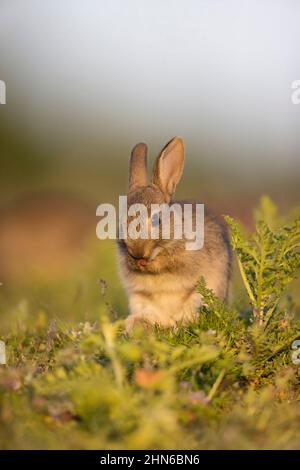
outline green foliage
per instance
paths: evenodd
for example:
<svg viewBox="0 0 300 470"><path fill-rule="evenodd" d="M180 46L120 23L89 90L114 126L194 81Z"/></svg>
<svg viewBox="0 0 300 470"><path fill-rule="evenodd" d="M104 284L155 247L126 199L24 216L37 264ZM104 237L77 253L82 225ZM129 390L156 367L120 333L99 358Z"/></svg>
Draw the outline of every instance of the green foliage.
<svg viewBox="0 0 300 470"><path fill-rule="evenodd" d="M260 209L257 214L256 232L249 238L245 237L239 224L230 217L225 218L231 229L232 239L232 246L237 254L239 267L253 310L254 321L260 325L266 327L274 314L284 291L289 283L295 279L300 265L300 218L296 219L293 223L275 228L274 217L277 211L274 205L267 199L263 197ZM265 216L265 221L260 217Z"/></svg>
<svg viewBox="0 0 300 470"><path fill-rule="evenodd" d="M238 224L229 218L233 246L237 253L241 273L252 308L251 312L223 305L200 279L198 289L205 301L196 322L166 330L159 328L148 331L139 326L130 338L124 333L123 320L114 318L119 299L114 299L112 307L107 296L112 288L103 281L97 282L94 274L87 272L87 278L94 278L98 291L98 301L94 289L88 302L90 313L87 322L83 315L79 324L70 322L71 314L66 315L67 321L54 319L46 310L24 301L15 309L11 308L11 318L22 315L22 319L17 324L12 322L10 331L1 337L7 345L8 366L0 366L0 448L39 448L106 449L123 448L158 449L179 448L206 449L299 448L300 436L299 367L291 361L291 344L300 334L297 310L300 299L289 291L289 283L295 277L298 264L299 222L284 223L271 202L265 199L255 214L258 220L255 234L247 238ZM116 283L112 289L117 296ZM93 324L91 318L98 318Z"/></svg>

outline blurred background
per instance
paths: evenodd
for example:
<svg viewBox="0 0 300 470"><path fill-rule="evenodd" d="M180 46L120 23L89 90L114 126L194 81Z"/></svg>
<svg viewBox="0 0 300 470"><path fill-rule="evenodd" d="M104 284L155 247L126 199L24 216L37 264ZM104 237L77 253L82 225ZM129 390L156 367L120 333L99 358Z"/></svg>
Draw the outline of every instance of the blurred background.
<svg viewBox="0 0 300 470"><path fill-rule="evenodd" d="M100 299L99 278L108 279L110 295L116 308L125 309L124 297L117 280L114 243L97 241L95 234L97 205L103 202L116 202L118 195L126 192L129 154L133 145L140 141L148 143L152 161L166 142L176 135L184 137L187 157L184 177L178 188L177 196L197 198L221 214L230 214L251 226L252 211L262 194L268 193L283 211L299 202L300 107L291 103L291 83L300 78L300 3L296 0L163 0L112 0L108 2L103 0L0 0L0 79L7 83L7 105L0 105L0 154L1 162L0 185L0 251L1 311L12 309L18 319L29 312L28 302L54 315L96 315L94 306Z"/></svg>

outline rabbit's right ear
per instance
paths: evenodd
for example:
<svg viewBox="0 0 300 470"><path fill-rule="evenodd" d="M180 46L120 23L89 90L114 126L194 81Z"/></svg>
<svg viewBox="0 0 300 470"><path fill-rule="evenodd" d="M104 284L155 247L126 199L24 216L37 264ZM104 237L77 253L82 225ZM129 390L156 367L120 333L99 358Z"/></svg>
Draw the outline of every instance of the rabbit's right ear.
<svg viewBox="0 0 300 470"><path fill-rule="evenodd" d="M138 143L133 149L131 154L129 174L129 191L132 191L140 187L146 186L148 184L147 173L147 145L143 143Z"/></svg>
<svg viewBox="0 0 300 470"><path fill-rule="evenodd" d="M161 189L165 196L167 201L169 202L182 175L184 164L184 147L183 140L179 137L175 137L166 145L156 160L154 165L152 182Z"/></svg>

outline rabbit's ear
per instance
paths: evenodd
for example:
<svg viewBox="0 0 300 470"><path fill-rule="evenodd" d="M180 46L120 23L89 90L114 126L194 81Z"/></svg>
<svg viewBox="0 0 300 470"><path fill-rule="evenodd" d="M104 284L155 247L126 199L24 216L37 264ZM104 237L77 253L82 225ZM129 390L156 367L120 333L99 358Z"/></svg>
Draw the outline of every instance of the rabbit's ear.
<svg viewBox="0 0 300 470"><path fill-rule="evenodd" d="M131 154L129 174L129 191L134 190L139 187L145 186L148 184L147 173L147 146L143 143L138 143L133 149Z"/></svg>
<svg viewBox="0 0 300 470"><path fill-rule="evenodd" d="M168 200L170 200L182 175L184 164L184 147L183 140L179 137L175 137L166 145L156 160L154 165L152 182L162 190Z"/></svg>

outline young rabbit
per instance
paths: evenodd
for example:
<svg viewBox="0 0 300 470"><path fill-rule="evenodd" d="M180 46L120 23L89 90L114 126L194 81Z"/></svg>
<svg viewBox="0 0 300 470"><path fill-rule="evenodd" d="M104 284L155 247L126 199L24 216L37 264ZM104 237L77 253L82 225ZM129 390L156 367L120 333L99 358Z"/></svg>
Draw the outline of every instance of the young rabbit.
<svg viewBox="0 0 300 470"><path fill-rule="evenodd" d="M205 207L204 220L204 244L201 249L188 251L186 247L186 239L175 239L173 235L168 239L163 239L160 234L158 239L133 239L129 237L123 240L118 239L118 259L120 275L128 296L130 313L126 321L126 330L130 332L135 323L148 323L152 325L156 324L167 327L174 326L178 322L187 322L197 315L198 310L202 303L200 294L196 292L197 284L202 275L205 279L207 287L213 290L220 299L226 300L230 275L231 254L227 231L224 225ZM181 138L175 137L164 148L155 161L151 183L148 183L146 162L147 147L143 143L136 145L132 151L130 165L129 191L127 196L128 207L136 203L143 203L148 209L149 217L148 224L153 223L150 218L150 204L182 204L192 201L173 201L173 197L176 186L182 175L184 163L184 146ZM192 202L194 210L196 203ZM193 219L196 212L193 210Z"/></svg>

